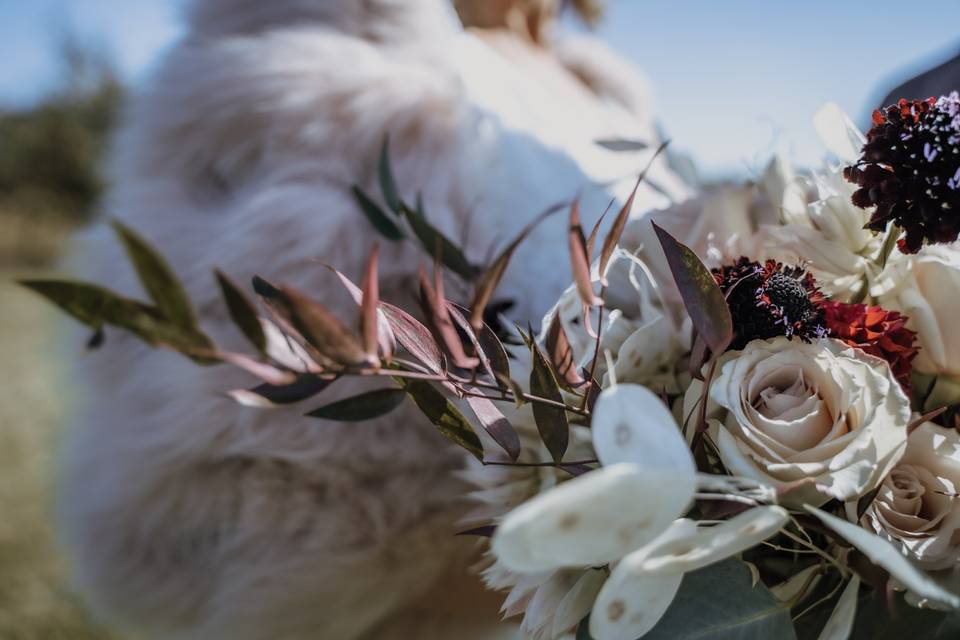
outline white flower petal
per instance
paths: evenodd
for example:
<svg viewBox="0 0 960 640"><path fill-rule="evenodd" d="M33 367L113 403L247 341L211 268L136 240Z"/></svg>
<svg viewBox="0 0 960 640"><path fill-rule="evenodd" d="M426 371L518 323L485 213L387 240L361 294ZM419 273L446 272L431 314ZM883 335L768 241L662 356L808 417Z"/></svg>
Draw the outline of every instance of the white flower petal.
<svg viewBox="0 0 960 640"><path fill-rule="evenodd" d="M863 135L850 119L839 106L832 102L824 105L817 111L814 117L814 125L821 139L827 148L841 160L847 163L853 163L859 158L861 150L866 141Z"/></svg>
<svg viewBox="0 0 960 640"><path fill-rule="evenodd" d="M592 424L594 448L600 461L605 465L627 462L638 464L646 469L661 469L695 473L695 466L692 455L671 413L662 400L645 387L631 384L621 384L606 390L599 396L594 411Z"/></svg>
<svg viewBox="0 0 960 640"><path fill-rule="evenodd" d="M626 557L613 571L601 590L592 610L589 626L591 636L596 640L636 640L651 630L662 617L672 602L680 586L683 573L652 576L640 570Z"/></svg>
<svg viewBox="0 0 960 640"><path fill-rule="evenodd" d="M534 572L564 567L593 566L620 558L654 539L689 508L694 493L696 480L693 473L642 469L636 465L620 464L596 470L564 483L532 499L510 512L499 525L492 541L492 551L504 565L515 571Z"/></svg>
<svg viewBox="0 0 960 640"><path fill-rule="evenodd" d="M656 575L693 571L742 552L756 545L778 532L786 523L789 517L785 510L777 506L765 506L751 509L716 526L697 530L691 535L676 535L672 539L668 537L669 531L643 550L644 559L638 560L640 569Z"/></svg>
<svg viewBox="0 0 960 640"><path fill-rule="evenodd" d="M820 634L817 640L847 640L852 632L856 611L860 580L858 574L853 574L831 615Z"/></svg>
<svg viewBox="0 0 960 640"><path fill-rule="evenodd" d="M866 555L871 561L887 570L893 577L917 595L948 605L954 608L960 608L960 597L945 590L919 570L890 543L857 526L811 506L804 505L808 511Z"/></svg>
<svg viewBox="0 0 960 640"><path fill-rule="evenodd" d="M585 572L574 586L567 594L557 607L554 621L553 636L558 637L570 630L576 625L590 612L600 590L606 580L606 575L603 570L591 569Z"/></svg>

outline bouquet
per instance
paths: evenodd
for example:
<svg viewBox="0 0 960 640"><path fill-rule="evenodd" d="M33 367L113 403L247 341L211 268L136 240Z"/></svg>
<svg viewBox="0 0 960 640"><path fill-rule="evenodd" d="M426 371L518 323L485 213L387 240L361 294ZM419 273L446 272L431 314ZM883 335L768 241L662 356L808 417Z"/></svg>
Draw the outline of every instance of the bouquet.
<svg viewBox="0 0 960 640"><path fill-rule="evenodd" d="M359 285L328 267L358 306L358 331L310 296L292 287L253 279L259 306L224 274L216 274L231 318L253 347L254 355L223 351L199 327L170 266L130 228L115 227L153 301L128 300L96 285L54 280L23 282L95 330L91 345L100 345L105 325L119 326L155 346L174 349L202 364L228 363L262 380L258 386L228 392L238 403L261 408L307 400L343 376L381 377L391 385L313 409L308 416L356 422L384 415L410 399L438 429L475 459L463 473L476 488L463 534L478 536L488 548L481 570L489 587L507 592L504 615L523 615L522 629L533 639L743 638L958 637L960 626L960 337L949 330L960 289L960 97L956 92L938 99L903 101L876 112L865 138L834 105L821 108L814 121L833 158L820 170L801 176L776 157L756 183L719 187L668 210L632 217L632 197L614 218L601 242L604 217L585 234L578 201L552 207L533 224L565 210L568 217L568 252L574 280L535 333L532 327L507 327L489 303L513 253L533 227L523 229L485 269L471 264L457 246L430 224L422 207L399 199L386 146L379 162L384 208L360 189L354 190L359 210L388 238L412 237L434 260L433 274L421 269L419 314L387 304L379 296L376 246ZM446 298L449 277L473 284L472 299L463 307Z"/></svg>

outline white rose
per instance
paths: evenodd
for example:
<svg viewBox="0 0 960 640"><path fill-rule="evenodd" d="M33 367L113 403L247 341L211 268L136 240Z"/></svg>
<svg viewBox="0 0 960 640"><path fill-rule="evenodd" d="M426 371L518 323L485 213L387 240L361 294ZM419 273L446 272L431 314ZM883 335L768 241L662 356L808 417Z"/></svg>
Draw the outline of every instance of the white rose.
<svg viewBox="0 0 960 640"><path fill-rule="evenodd" d="M915 560L925 569L940 569L954 567L960 560L960 501L955 497L960 487L960 435L956 430L943 428L927 422L910 435L905 453L883 482L875 499L861 519L861 526L900 547L905 555ZM856 508L856 504L848 503L848 513Z"/></svg>
<svg viewBox="0 0 960 640"><path fill-rule="evenodd" d="M833 339L809 343L781 338L750 342L743 351L731 351L720 358L718 372L710 388L710 398L721 410L711 413L711 433L724 464L732 474L753 477L777 486L810 478L817 486L802 486L786 495L787 504L823 504L831 496L846 501L870 491L882 481L904 450L911 413L910 403L885 362ZM688 392L698 395L693 384Z"/></svg>
<svg viewBox="0 0 960 640"><path fill-rule="evenodd" d="M913 364L914 369L926 373L947 375L960 378L960 335L954 324L960 316L960 250L954 245L926 247L918 255L899 261L894 270L898 271L893 289L882 297L879 302L886 308L899 310L910 318L910 327L918 332L920 350Z"/></svg>

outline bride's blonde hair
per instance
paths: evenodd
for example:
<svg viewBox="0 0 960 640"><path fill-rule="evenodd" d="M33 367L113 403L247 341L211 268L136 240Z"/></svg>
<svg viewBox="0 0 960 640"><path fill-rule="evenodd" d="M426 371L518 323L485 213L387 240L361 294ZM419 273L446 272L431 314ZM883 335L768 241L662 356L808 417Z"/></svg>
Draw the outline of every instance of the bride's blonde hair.
<svg viewBox="0 0 960 640"><path fill-rule="evenodd" d="M537 42L541 42L546 34L546 27L561 10L568 8L574 11L588 24L594 24L602 15L602 0L452 0L464 26L484 29L505 28L526 36Z"/></svg>

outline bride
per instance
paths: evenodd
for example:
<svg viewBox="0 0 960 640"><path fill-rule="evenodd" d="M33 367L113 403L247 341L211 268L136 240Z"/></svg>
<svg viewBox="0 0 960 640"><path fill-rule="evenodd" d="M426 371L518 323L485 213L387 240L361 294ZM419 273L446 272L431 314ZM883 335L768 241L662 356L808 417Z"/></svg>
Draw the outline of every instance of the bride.
<svg viewBox="0 0 960 640"><path fill-rule="evenodd" d="M587 225L614 199L622 201L658 143L649 91L636 72L593 38L556 33L557 0L383 0L197 0L186 13L188 32L166 56L130 105L115 147L108 211L137 230L169 258L193 297L203 326L221 345L242 349L210 274L215 265L242 282L255 273L308 290L348 318L356 312L312 258L319 258L357 279L376 233L350 196L353 183L376 195L376 156L388 133L397 180L407 200L421 192L429 219L480 263L548 205L582 192ZM60 490L60 513L79 588L96 612L118 625L158 639L255 640L512 637L515 628L499 622L496 602L481 594L467 568L476 559L472 541L454 537L465 488L453 473L463 460L415 411L399 411L371 423L339 424L303 418L307 406L264 413L242 408L222 396L225 390L251 385L234 371L201 369L175 355L150 351L127 336L111 334L105 347L81 360L76 376L86 388L66 445ZM564 219L545 221L517 254L498 294L519 322L537 321L568 283ZM114 240L103 230L92 233L80 250L86 275L133 295L139 292ZM426 257L412 244L383 242L381 257L382 290L404 305L411 294L411 275ZM660 158L638 196L636 213L686 197L687 188ZM631 151L614 151L596 141L619 138L638 142ZM325 400L357 393L354 382L332 385Z"/></svg>

